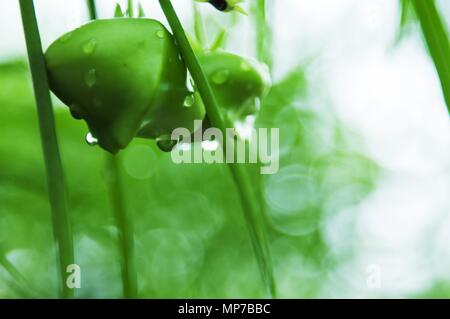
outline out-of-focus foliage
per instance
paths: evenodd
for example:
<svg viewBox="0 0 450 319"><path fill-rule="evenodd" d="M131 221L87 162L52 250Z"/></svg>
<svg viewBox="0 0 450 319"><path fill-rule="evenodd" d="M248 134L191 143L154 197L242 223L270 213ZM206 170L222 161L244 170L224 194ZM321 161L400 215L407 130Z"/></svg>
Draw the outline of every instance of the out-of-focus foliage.
<svg viewBox="0 0 450 319"><path fill-rule="evenodd" d="M125 184L127 207L134 217L140 297L263 297L264 293L237 197L227 167L219 164L175 165L169 155L161 153L153 142L136 139L120 156ZM275 84L268 97L263 101L261 114L257 121L259 127L280 127L281 167L277 174L263 177L263 205L266 211L276 275L280 297L321 297L321 285L342 257L333 255L322 229L324 221L339 210L362 199L372 188L377 168L368 158L347 149L347 131L336 123L328 124L330 137L324 142L321 116L312 107L305 111L296 106L308 92L307 82L299 67L280 82ZM1 254L25 277L26 287L17 287L11 273L0 267L0 297L26 296L22 290L31 289L31 296L56 297L56 266L50 217L36 117L28 71L21 61L0 66L0 104L2 110L0 144L0 229ZM66 109L58 106L55 110L59 140L68 185L70 214L75 236L76 261L82 268L82 285L76 294L80 297L121 297L121 286L117 239L105 181L105 157L101 149L88 146L84 141L87 129L82 122L73 120ZM254 186L258 185L261 177L255 175Z"/></svg>
<svg viewBox="0 0 450 319"><path fill-rule="evenodd" d="M411 24L415 22L417 22L417 16L416 14L411 0L400 0L401 11L400 20L399 32L399 36L403 36L406 30L409 26Z"/></svg>
<svg viewBox="0 0 450 319"><path fill-rule="evenodd" d="M401 0L401 12L399 33L399 37L403 36L410 25L414 22L420 23L424 39L428 48L429 53L435 65L437 71L439 75L443 92L449 111L450 111L450 63L448 57L450 54L450 48L449 35L445 21L438 8L435 0L424 1L418 0Z"/></svg>
<svg viewBox="0 0 450 319"><path fill-rule="evenodd" d="M447 105L448 110L450 111L450 63L448 58L450 55L450 47L449 34L446 25L441 16L439 11L436 6L435 1L423 1L413 0L414 6L421 25L424 37L440 78L443 92Z"/></svg>

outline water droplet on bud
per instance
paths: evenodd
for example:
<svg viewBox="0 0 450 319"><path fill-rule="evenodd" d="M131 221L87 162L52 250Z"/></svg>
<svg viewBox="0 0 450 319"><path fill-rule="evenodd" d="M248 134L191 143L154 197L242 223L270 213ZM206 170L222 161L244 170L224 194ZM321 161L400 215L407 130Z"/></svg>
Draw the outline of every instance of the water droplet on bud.
<svg viewBox="0 0 450 319"><path fill-rule="evenodd" d="M157 37L161 39L164 38L165 34L163 30L159 30L155 33Z"/></svg>
<svg viewBox="0 0 450 319"><path fill-rule="evenodd" d="M195 102L195 98L193 94L191 94L187 96L186 97L184 101L184 107L189 107L193 106L193 105Z"/></svg>
<svg viewBox="0 0 450 319"><path fill-rule="evenodd" d="M97 145L98 143L98 139L93 135L91 134L93 133L88 132L86 136L86 141L88 145L93 146Z"/></svg>
<svg viewBox="0 0 450 319"><path fill-rule="evenodd" d="M97 80L96 71L95 69L91 69L86 73L85 78L85 82L88 87L91 88L95 85Z"/></svg>
<svg viewBox="0 0 450 319"><path fill-rule="evenodd" d="M227 70L220 70L222 71L218 71L213 75L212 79L213 83L219 85L223 84L227 82L229 77L229 71Z"/></svg>
<svg viewBox="0 0 450 319"><path fill-rule="evenodd" d="M245 61L242 61L240 66L243 71L250 71L251 69L250 65Z"/></svg>
<svg viewBox="0 0 450 319"><path fill-rule="evenodd" d="M85 54L89 55L93 54L96 48L97 42L95 39L91 39L89 40L83 44L82 49L82 50Z"/></svg>

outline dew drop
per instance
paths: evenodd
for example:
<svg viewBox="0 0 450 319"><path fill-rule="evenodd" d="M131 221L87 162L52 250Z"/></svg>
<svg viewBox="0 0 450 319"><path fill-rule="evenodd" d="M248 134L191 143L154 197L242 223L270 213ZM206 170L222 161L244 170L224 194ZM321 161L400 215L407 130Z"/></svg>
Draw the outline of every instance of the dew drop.
<svg viewBox="0 0 450 319"><path fill-rule="evenodd" d="M229 71L227 70L220 70L222 71L218 71L213 75L212 79L213 83L219 85L223 84L227 82L229 77Z"/></svg>
<svg viewBox="0 0 450 319"><path fill-rule="evenodd" d="M195 98L193 94L191 94L187 96L186 97L184 101L184 107L191 107L195 102Z"/></svg>
<svg viewBox="0 0 450 319"><path fill-rule="evenodd" d="M205 140L207 141L203 141L201 144L202 149L209 152L214 152L218 150L220 146L218 141L215 140L211 141Z"/></svg>
<svg viewBox="0 0 450 319"><path fill-rule="evenodd" d="M165 34L163 30L159 30L155 33L157 37L161 39L164 38Z"/></svg>
<svg viewBox="0 0 450 319"><path fill-rule="evenodd" d="M88 145L93 146L97 145L98 143L98 139L93 135L91 134L93 133L88 132L86 136L86 141Z"/></svg>
<svg viewBox="0 0 450 319"><path fill-rule="evenodd" d="M72 34L72 32L69 32L65 34L59 39L63 42L67 42L66 41L71 38Z"/></svg>
<svg viewBox="0 0 450 319"><path fill-rule="evenodd" d="M159 89L162 92L168 92L170 91L172 87L170 83L168 83L164 82L166 83L161 83Z"/></svg>
<svg viewBox="0 0 450 319"><path fill-rule="evenodd" d="M243 71L250 71L251 69L250 65L246 61L242 61L240 66Z"/></svg>
<svg viewBox="0 0 450 319"><path fill-rule="evenodd" d="M82 50L85 54L89 55L93 54L96 48L97 42L95 39L90 39L82 45Z"/></svg>
<svg viewBox="0 0 450 319"><path fill-rule="evenodd" d="M91 69L86 73L85 78L85 82L88 87L91 88L95 85L97 80L96 71L95 69Z"/></svg>
<svg viewBox="0 0 450 319"><path fill-rule="evenodd" d="M157 145L160 150L164 152L171 152L174 147L175 147L177 143L178 142L171 139L170 135L165 135L158 137L156 140Z"/></svg>

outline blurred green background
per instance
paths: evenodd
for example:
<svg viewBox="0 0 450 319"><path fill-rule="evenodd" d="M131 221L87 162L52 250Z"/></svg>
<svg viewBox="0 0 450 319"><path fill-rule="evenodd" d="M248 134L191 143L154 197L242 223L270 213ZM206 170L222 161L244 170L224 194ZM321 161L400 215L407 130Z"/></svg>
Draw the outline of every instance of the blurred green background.
<svg viewBox="0 0 450 319"><path fill-rule="evenodd" d="M450 297L450 213L449 184L450 134L448 118L436 75L422 42L419 28L413 23L397 41L400 6L394 1L335 1L340 3L281 0L276 2L270 15L273 28L274 86L263 102L256 126L280 128L280 170L276 175L254 176L253 183L257 188L262 178L262 204L265 209L279 298L345 297ZM234 185L227 167L219 164L177 165L151 141L136 139L120 156L127 211L133 215L140 297L259 298L265 295ZM30 77L22 45L23 37L19 28L17 42L8 38L0 49L0 282L0 298L29 297L55 297L57 293L57 268L38 127ZM73 120L66 108L55 99L55 115L69 198L69 211L74 233L76 261L82 268L82 284L76 296L91 298L120 298L122 293L117 235L106 182L106 154L99 148L88 146L84 141L87 129L83 122ZM229 35L227 50L254 56L252 47L241 44L256 37L254 28L247 17L236 15L220 16L208 7L201 6L211 38L224 25ZM68 28L63 8L54 1L36 0L45 45ZM192 25L191 7L174 0L190 29ZM13 14L8 17L20 25L16 1L8 0L5 5ZM100 1L101 16L111 16L114 1ZM82 1L71 1L69 5L79 8L79 25L86 17ZM142 1L150 17L161 15L153 3ZM19 282L6 265L10 264L24 277ZM55 17L51 24L43 21L51 11ZM375 287L371 284L374 275L378 276Z"/></svg>

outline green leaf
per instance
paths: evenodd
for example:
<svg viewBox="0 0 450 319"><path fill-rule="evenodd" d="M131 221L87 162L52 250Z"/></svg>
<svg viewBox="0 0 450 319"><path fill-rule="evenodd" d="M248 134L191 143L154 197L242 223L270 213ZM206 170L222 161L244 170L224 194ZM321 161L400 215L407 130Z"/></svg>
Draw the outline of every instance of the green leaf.
<svg viewBox="0 0 450 319"><path fill-rule="evenodd" d="M399 28L398 33L396 39L396 43L398 43L405 35L408 31L409 30L409 26L414 23L418 20L413 7L411 3L411 0L399 0L400 2L400 15Z"/></svg>
<svg viewBox="0 0 450 319"><path fill-rule="evenodd" d="M141 2L139 2L138 5L138 16L139 18L143 18L146 17L146 14L142 6Z"/></svg>
<svg viewBox="0 0 450 319"><path fill-rule="evenodd" d="M228 32L224 29L221 29L216 36L216 37L211 45L210 50L212 51L216 51L221 48L224 48L226 43L227 33Z"/></svg>

